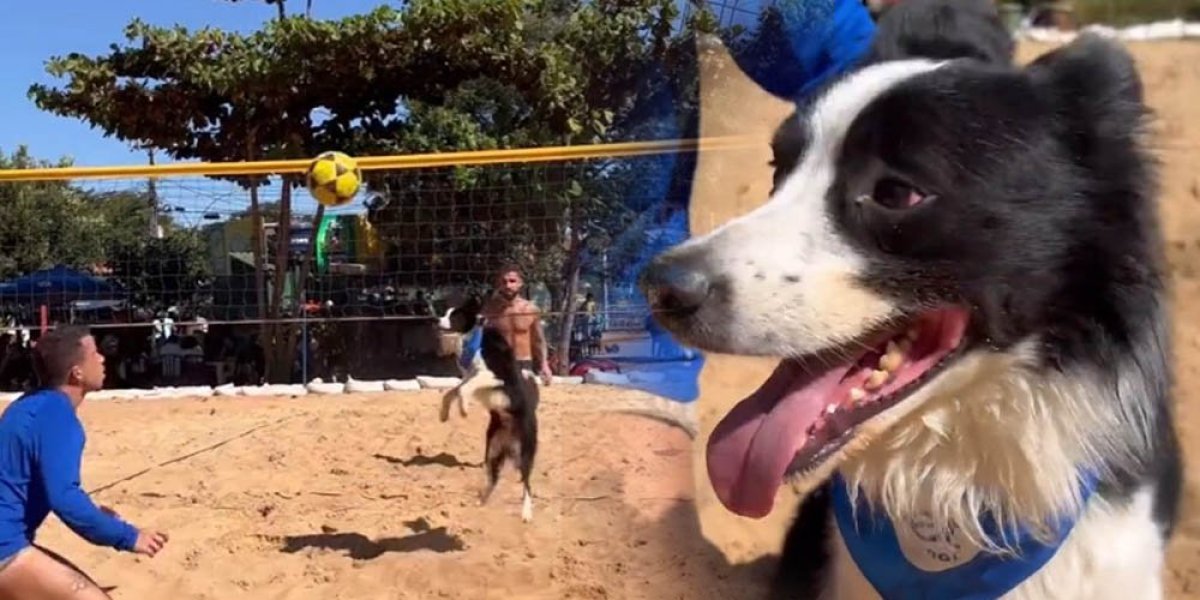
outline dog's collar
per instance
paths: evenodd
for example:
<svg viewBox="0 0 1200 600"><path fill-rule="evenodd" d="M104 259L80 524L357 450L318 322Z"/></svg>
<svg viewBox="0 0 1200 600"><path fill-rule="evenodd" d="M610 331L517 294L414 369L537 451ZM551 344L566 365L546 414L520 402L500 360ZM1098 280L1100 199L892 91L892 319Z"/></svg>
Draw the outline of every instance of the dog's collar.
<svg viewBox="0 0 1200 600"><path fill-rule="evenodd" d="M913 532L901 544L895 526L886 515L875 514L861 497L857 513L853 512L847 484L840 475L834 475L831 488L833 510L839 531L853 560L868 581L885 600L991 600L1001 597L1038 571L1052 558L1076 523L1074 517L1060 519L1057 523L1057 536L1051 544L1040 543L1024 528L999 538L1000 530L989 517L983 522L984 530L989 536L1010 541L1018 556L1002 556L983 551L971 552L954 530L949 535L927 534L919 522L908 523L905 527ZM1081 494L1085 502L1095 490L1097 481L1093 474L1084 474L1081 483Z"/></svg>

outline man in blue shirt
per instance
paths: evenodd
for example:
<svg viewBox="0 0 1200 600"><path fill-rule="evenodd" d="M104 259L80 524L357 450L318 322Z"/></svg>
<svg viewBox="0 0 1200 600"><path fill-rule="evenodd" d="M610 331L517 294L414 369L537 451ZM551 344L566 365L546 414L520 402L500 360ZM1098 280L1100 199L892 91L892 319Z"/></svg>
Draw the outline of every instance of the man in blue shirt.
<svg viewBox="0 0 1200 600"><path fill-rule="evenodd" d="M91 543L153 557L167 542L166 533L138 529L120 519L112 510L96 506L80 486L80 465L86 437L76 411L88 392L101 389L104 381L104 359L86 328L60 327L40 337L34 350L34 366L42 387L13 401L0 417L0 600L106 599L110 597L89 578L64 559L34 544L35 533L52 510L70 529Z"/></svg>

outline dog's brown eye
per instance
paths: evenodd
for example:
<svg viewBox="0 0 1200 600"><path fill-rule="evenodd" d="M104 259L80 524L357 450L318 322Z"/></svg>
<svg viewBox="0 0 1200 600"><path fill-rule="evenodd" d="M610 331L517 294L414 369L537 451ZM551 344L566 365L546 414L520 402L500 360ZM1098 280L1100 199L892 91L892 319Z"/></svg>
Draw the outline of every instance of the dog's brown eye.
<svg viewBox="0 0 1200 600"><path fill-rule="evenodd" d="M925 200L928 196L921 190L910 184L895 178L886 177L877 181L871 195L873 201L883 207L891 209L903 209L912 207Z"/></svg>

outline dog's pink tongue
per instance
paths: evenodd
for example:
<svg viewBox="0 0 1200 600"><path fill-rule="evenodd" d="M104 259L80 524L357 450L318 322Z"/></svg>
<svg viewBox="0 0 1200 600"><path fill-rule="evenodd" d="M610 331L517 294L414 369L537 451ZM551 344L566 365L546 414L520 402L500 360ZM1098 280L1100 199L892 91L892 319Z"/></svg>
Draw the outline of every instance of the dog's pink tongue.
<svg viewBox="0 0 1200 600"><path fill-rule="evenodd" d="M826 404L826 396L836 386L844 368L815 375L801 373L799 367L789 361L781 364L759 390L738 404L717 426L710 437L707 449L707 466L711 482L718 497L728 510L747 517L760 518L771 512L777 490L782 484L784 475L795 454L807 440L807 429L821 414Z"/></svg>

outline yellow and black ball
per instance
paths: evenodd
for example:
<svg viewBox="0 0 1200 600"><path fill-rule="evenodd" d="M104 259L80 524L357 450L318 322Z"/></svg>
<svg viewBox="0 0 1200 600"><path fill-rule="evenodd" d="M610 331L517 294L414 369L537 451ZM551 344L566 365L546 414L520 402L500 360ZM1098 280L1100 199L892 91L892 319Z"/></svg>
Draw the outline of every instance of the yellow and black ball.
<svg viewBox="0 0 1200 600"><path fill-rule="evenodd" d="M362 176L356 160L344 153L335 151L328 151L320 154L311 162L306 173L306 185L311 195L321 204L328 207L334 207L346 204L353 200L361 184Z"/></svg>

